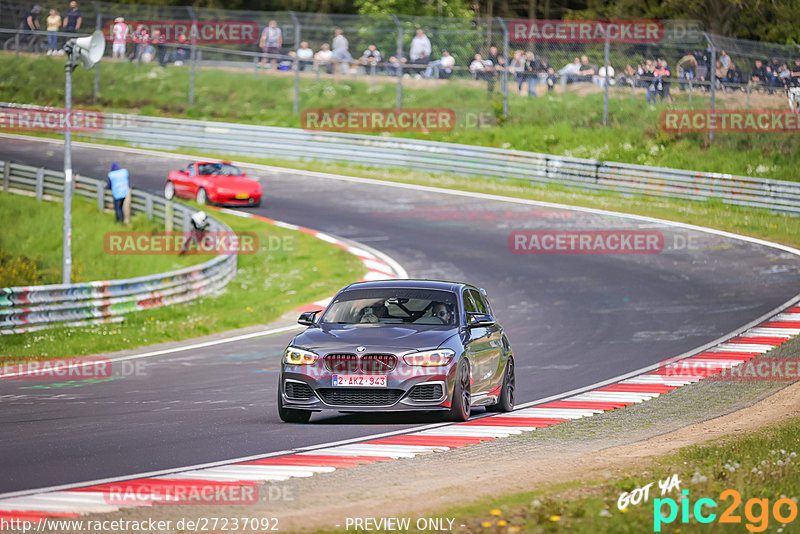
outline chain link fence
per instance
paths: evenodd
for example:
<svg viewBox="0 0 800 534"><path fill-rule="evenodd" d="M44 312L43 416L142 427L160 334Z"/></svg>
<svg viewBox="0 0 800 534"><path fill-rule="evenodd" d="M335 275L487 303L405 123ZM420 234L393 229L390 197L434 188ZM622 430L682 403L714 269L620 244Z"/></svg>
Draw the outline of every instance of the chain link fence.
<svg viewBox="0 0 800 534"><path fill-rule="evenodd" d="M787 89L800 85L800 50L795 46L746 41L705 33L696 21L662 21L658 40L634 42L569 40L520 38L520 21L496 18L467 19L401 16L366 16L311 13L251 11L97 2L80 2L83 21L78 33L86 34L100 28L107 37L106 55L113 55L112 28L120 16L128 27L122 57L138 64L152 62L187 71L187 105L195 104L196 72L206 66L249 72L255 77L274 75L293 76L292 108L296 114L303 110L303 90L311 90L322 80L340 81L360 78L370 84L396 84L393 96L370 101L370 108L413 107L419 104L403 90L411 88L437 88L443 84L483 87L487 90L486 108L499 116L509 115L509 95L542 96L549 94L604 94L604 115L608 114L609 98L645 99L652 104L672 103L672 97L680 93L679 104L686 107L715 105L716 92L741 92L749 109L753 92L759 93L759 106L785 107ZM31 7L28 3L14 0L0 2L0 35L7 50L27 51L19 43L21 22ZM669 76L660 76L656 68L661 57L671 71ZM102 64L95 66L95 98L100 89ZM43 30L47 13L41 12L39 19ZM760 59L766 73L759 71L755 60ZM44 40L46 32L32 32ZM177 37L182 33L188 36L184 42Z"/></svg>

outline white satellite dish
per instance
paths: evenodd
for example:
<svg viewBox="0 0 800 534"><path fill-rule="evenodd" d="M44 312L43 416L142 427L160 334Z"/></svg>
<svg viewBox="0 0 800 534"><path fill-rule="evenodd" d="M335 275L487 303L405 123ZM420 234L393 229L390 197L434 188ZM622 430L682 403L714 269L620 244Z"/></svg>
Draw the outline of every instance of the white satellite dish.
<svg viewBox="0 0 800 534"><path fill-rule="evenodd" d="M91 36L76 38L73 50L74 60L79 59L84 69L90 69L103 57L105 48L105 39L102 31L95 31Z"/></svg>

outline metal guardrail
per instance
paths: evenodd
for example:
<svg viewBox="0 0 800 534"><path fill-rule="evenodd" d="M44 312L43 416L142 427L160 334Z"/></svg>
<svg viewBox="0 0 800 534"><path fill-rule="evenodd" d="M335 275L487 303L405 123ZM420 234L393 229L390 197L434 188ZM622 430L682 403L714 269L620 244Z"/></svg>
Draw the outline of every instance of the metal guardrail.
<svg viewBox="0 0 800 534"><path fill-rule="evenodd" d="M200 264L173 271L127 279L89 282L83 283L0 288L0 335L34 331L56 325L73 326L121 321L124 314L144 309L186 302L212 292L226 285L236 273L236 255L221 255ZM3 192L33 192L40 201L46 195L56 197L63 196L64 172L4 161L0 161L0 185ZM189 231L192 209L152 194L134 189L131 196L131 211L166 221L171 218L173 227ZM113 207L113 200L103 181L75 175L74 193L97 201L99 210ZM209 217L211 231L232 231L227 225Z"/></svg>
<svg viewBox="0 0 800 534"><path fill-rule="evenodd" d="M310 160L408 169L473 176L527 180L532 183L553 184L601 190L704 201L718 199L725 203L766 209L800 215L800 183L725 174L654 167L459 144L380 136L308 131L299 129L116 114L105 114L103 130L84 134L95 138L125 142L136 146L165 150L190 149L225 154L287 159Z"/></svg>

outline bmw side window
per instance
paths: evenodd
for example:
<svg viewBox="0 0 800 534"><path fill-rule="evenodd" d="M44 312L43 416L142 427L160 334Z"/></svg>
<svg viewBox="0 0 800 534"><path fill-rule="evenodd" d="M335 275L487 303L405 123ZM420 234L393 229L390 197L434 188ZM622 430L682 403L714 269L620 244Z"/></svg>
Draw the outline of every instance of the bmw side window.
<svg viewBox="0 0 800 534"><path fill-rule="evenodd" d="M463 293L464 309L465 313L474 313L479 312L468 290L465 290Z"/></svg>
<svg viewBox="0 0 800 534"><path fill-rule="evenodd" d="M474 302L476 308L479 313L487 314L488 311L484 302L481 296L477 291L473 290L469 290L469 294Z"/></svg>
<svg viewBox="0 0 800 534"><path fill-rule="evenodd" d="M479 294L480 299L483 304L484 308L486 309L486 313L490 315L490 316L494 316L492 309L489 302L488 298L482 290Z"/></svg>

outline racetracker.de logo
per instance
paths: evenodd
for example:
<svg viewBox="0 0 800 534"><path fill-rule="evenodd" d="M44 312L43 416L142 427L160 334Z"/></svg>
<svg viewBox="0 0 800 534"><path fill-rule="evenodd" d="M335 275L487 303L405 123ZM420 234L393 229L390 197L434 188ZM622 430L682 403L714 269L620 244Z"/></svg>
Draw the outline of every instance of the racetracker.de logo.
<svg viewBox="0 0 800 534"><path fill-rule="evenodd" d="M70 378L71 379L88 379L107 378L112 376L112 363L107 357L88 356L87 357L65 358L41 361L19 362L3 362L0 366L0 377L4 380L53 380Z"/></svg>
<svg viewBox="0 0 800 534"><path fill-rule="evenodd" d="M659 20L536 20L518 19L512 21L509 26L510 41L514 43L603 43L607 39L612 43L660 43L664 38L664 26Z"/></svg>
<svg viewBox="0 0 800 534"><path fill-rule="evenodd" d="M237 233L224 231L208 232L199 231L189 232L133 232L120 231L106 233L104 237L104 248L106 253L112 255L211 255L256 254L259 243L257 234L253 232L243 232Z"/></svg>
<svg viewBox="0 0 800 534"><path fill-rule="evenodd" d="M24 108L5 108L0 108L0 130L47 131L53 131L62 132L68 130L78 132L88 132L99 131L103 129L103 116L102 112L74 109L70 111L59 108L40 108L36 109Z"/></svg>
<svg viewBox="0 0 800 534"><path fill-rule="evenodd" d="M789 110L770 109L766 110L718 110L714 112L706 110L664 110L660 116L660 127L662 131L672 133L707 133L711 132L726 133L796 133L800 131L800 115Z"/></svg>
<svg viewBox="0 0 800 534"><path fill-rule="evenodd" d="M104 488L104 499L107 504L127 506L159 504L158 505L178 504L183 505L207 505L214 504L237 505L248 505L258 503L259 495L259 486L236 483L214 482L205 483L199 481L195 483L165 481L161 483L134 484L130 483L111 484Z"/></svg>
<svg viewBox="0 0 800 534"><path fill-rule="evenodd" d="M664 238L661 232L653 230L578 230L574 231L566 230L553 231L547 230L516 230L509 235L508 244L510 251L516 254L653 254L662 252L664 245Z"/></svg>
<svg viewBox="0 0 800 534"><path fill-rule="evenodd" d="M194 39L195 43L212 44L251 44L257 42L260 36L258 23L253 21L239 20L199 20L195 22L191 20L133 20L126 21L130 33L140 25L152 36L154 30L159 30L167 43L177 43L179 35L185 35L190 42ZM116 23L109 21L104 24L103 32L108 42L113 41L112 27Z"/></svg>
<svg viewBox="0 0 800 534"><path fill-rule="evenodd" d="M441 132L452 131L456 124L456 114L454 110L443 108L417 108L401 109L379 108L316 108L304 110L301 114L301 128L308 130L315 130L339 132Z"/></svg>

